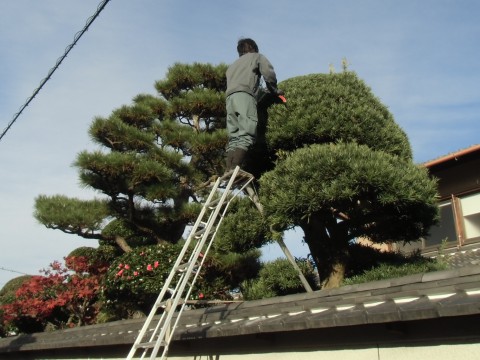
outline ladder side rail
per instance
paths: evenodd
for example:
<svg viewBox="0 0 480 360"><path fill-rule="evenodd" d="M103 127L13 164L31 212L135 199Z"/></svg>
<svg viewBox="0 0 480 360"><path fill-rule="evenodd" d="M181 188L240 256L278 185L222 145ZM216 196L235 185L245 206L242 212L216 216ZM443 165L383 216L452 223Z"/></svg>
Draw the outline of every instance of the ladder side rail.
<svg viewBox="0 0 480 360"><path fill-rule="evenodd" d="M208 237L212 235L208 246L207 249L209 250L216 234L221 221L222 221L230 203L237 195L240 191L232 197L228 197L232 192L231 188L240 169L238 166L233 173L227 185L225 190L217 203L213 212L207 224L201 239L197 244L196 251L192 255L195 260L199 257L200 253L204 246ZM194 283L196 280L201 269L201 266L196 265L196 261L191 261L186 272L186 281L181 282L179 291L173 301L172 309L176 309L183 294L186 286L195 266L199 266L198 268L188 290L184 301L177 313L177 317L173 327L171 327L170 335L164 346L161 359L163 358L168 351L168 347L185 306L193 288ZM158 340L154 347L151 358L152 360L156 357L161 345L161 339L164 339L169 326L165 326L162 329ZM222 208L224 207L222 214L219 221L216 225L216 230L211 235L211 230ZM166 324L170 324L174 314L174 310L167 315ZM216 191L217 186L220 182L220 179L217 179L213 192ZM201 264L202 266L208 251L206 249ZM248 185L252 179L248 180L244 186ZM208 206L209 201L207 201L204 206ZM225 207L224 206L225 200L227 203Z"/></svg>
<svg viewBox="0 0 480 360"><path fill-rule="evenodd" d="M153 307L143 325L141 330L134 343L127 357L127 360L132 359L143 340L146 335L152 321L161 303L157 304ZM159 329L165 322L166 316L168 312L164 311L162 313L158 323L157 324L148 341L150 342L154 341ZM162 291L157 300L163 297L168 287L164 286L162 289ZM148 351L147 347L143 352L141 359L144 359L144 357Z"/></svg>
<svg viewBox="0 0 480 360"><path fill-rule="evenodd" d="M180 293L179 289L180 285L183 281L188 281L187 275L191 275L191 273L196 264L202 250L204 243L203 245L201 241L197 241L193 250L188 260L189 267L186 268L184 272L183 270L179 279L176 284L175 288L171 292L171 298L176 297ZM202 236L207 236L209 232L205 231ZM211 215L208 222L214 221ZM192 271L188 271L191 265L193 266L191 269ZM185 276L187 279L185 280ZM206 254L203 255L206 256Z"/></svg>
<svg viewBox="0 0 480 360"><path fill-rule="evenodd" d="M188 262L190 264L196 260L200 254L203 246L201 246L201 241L197 241L195 245L194 249L190 255ZM211 212L207 222L205 223L207 224L203 230L202 237L206 235L210 232L211 227L208 227L208 224L215 222L216 218L215 213ZM218 201L217 206L221 206L224 205L219 203ZM192 228L192 232L193 234L193 230Z"/></svg>
<svg viewBox="0 0 480 360"><path fill-rule="evenodd" d="M168 308L166 305L166 308L162 313L160 318L157 324L148 341L149 342L153 342L157 336L158 332L161 327L165 325L166 321L167 314L171 311L172 307ZM178 292L179 285L183 280L184 282L185 273L182 273L174 289L169 289L171 293L171 297L173 298Z"/></svg>
<svg viewBox="0 0 480 360"><path fill-rule="evenodd" d="M307 292L313 292L313 290L303 274L294 257L289 250L286 245L283 239L278 239L277 242L287 259L291 264L296 272L306 291ZM244 186L246 187L247 193L249 197L254 203L259 211L262 215L264 214L263 207L259 202L258 196L253 187L249 186L250 182Z"/></svg>
<svg viewBox="0 0 480 360"><path fill-rule="evenodd" d="M194 266L195 268L195 264L201 252L202 246L201 241L197 241L193 250L187 262L188 266L188 267L183 270L185 271L180 272L180 277L176 284L175 288L171 291L171 298L172 298L176 297L179 293L180 284L184 281L185 277L191 273L191 271L189 271L191 265L193 264L192 271ZM211 215L213 214L211 214L207 223L213 221L215 221L214 220ZM206 231L202 234L204 236L209 234ZM192 227L192 234L194 229Z"/></svg>
<svg viewBox="0 0 480 360"><path fill-rule="evenodd" d="M166 293L169 289L169 287L174 277L177 273L178 266L182 263L183 259L191 241L193 236L186 242L174 265L171 270L167 279L164 284L160 293L141 330L135 341L127 359L132 359L135 353L138 346L142 342L153 319L156 314L158 309L163 301ZM160 325L165 318L164 314L167 312L163 312L160 320L156 328L157 332ZM151 336L150 341L152 341L156 335L155 330ZM191 233L195 232L193 227ZM180 282L180 280L177 284L177 288ZM172 296L176 291L174 289ZM198 222L197 227L200 222Z"/></svg>
<svg viewBox="0 0 480 360"><path fill-rule="evenodd" d="M184 292L186 286L196 264L195 261L191 261L187 269L184 274L184 281L178 283L179 286L172 304L172 310L166 315L165 324L162 329L152 352L151 359L155 359L156 356L162 344L162 340L165 339L165 335L168 329L168 324L170 324L176 309ZM196 251L192 254L194 255L193 259L198 259L200 253L204 246L219 213L229 193L225 191L220 198L213 212L210 216L200 241L197 242ZM211 195L215 193L220 181L218 178L212 191ZM233 182L234 177L232 174L232 179L230 180L229 185ZM168 341L164 347L164 353L167 346L168 348ZM209 201L205 202L204 207L208 206ZM193 236L193 230L190 234L189 238ZM181 309L183 309L185 302L184 303ZM211 200L211 196L209 196L209 200ZM172 330L171 335L174 334Z"/></svg>
<svg viewBox="0 0 480 360"><path fill-rule="evenodd" d="M162 358L166 354L169 343L164 341L165 335L170 326L164 326L171 323L172 318L195 266L197 266L197 260L202 250L221 209L224 203L231 191L230 190L235 181L240 168L236 167L226 187L226 191L222 195L216 206L214 213L210 215L201 241L197 243L196 249L190 258L190 262L187 271L183 273L173 293L175 294L173 304L168 312L164 312L153 333L150 340L152 342L156 335L160 326L163 324L162 330L156 341L153 351L151 355L151 359L155 358L162 343L165 343ZM210 206L211 201L220 185L220 179L217 179L195 223L185 244L172 269L152 310L127 358L130 359L133 357L161 303L169 286L179 267L191 242L195 237L196 230L202 222L203 217ZM187 297L189 296L205 258L205 255L195 274L195 278L190 286ZM220 222L222 220L233 197L228 202L221 216ZM253 179L253 177L246 181L240 191L248 185ZM212 243L217 230L215 231L207 249L209 249ZM186 303L185 300L180 310L182 311ZM142 360L148 350L149 349L145 349ZM177 318L177 322L181 315L181 311ZM169 338L173 335L173 331L171 331ZM218 223L216 229L220 226Z"/></svg>
<svg viewBox="0 0 480 360"><path fill-rule="evenodd" d="M293 267L296 272L306 291L307 292L313 292L313 290L303 274L294 257L289 250L286 245L283 239L277 239L277 243L278 243L281 249Z"/></svg>
<svg viewBox="0 0 480 360"><path fill-rule="evenodd" d="M195 266L197 266L197 260L201 253L204 245L207 238L210 233L207 229L202 235L204 241L201 240L196 242L195 246L187 262L190 265L184 270L186 271L181 272L181 277L177 283L175 288L172 292L172 299L179 293L179 285L183 282L186 275L191 275ZM214 217L215 214L212 212L207 223L212 223L216 220ZM219 206L223 206L220 203ZM187 282L189 276L187 276ZM206 255L204 253L204 258ZM201 264L203 265L203 260Z"/></svg>
<svg viewBox="0 0 480 360"><path fill-rule="evenodd" d="M206 205L214 196L219 182L218 180L214 187L210 193L196 221L193 226L187 239L179 255L176 260L160 294L155 304L157 308L163 300L163 297L168 289L168 288L171 283L173 278L177 272L178 268L184 260L184 257L190 246L190 243L194 240L196 231L200 225L208 209ZM211 215L210 213L209 221L210 221Z"/></svg>
<svg viewBox="0 0 480 360"><path fill-rule="evenodd" d="M202 268L205 261L215 238L217 234L219 228L225 216L232 201L237 195L241 193L241 188L238 192L233 194L233 196L229 197L226 204L223 209L222 213L220 214L220 218L216 225L215 230L211 235L211 237L206 249L204 251L204 255L192 280L191 285L186 294L184 303L182 305L171 331L170 335L166 344L170 344L170 342L173 337L174 331L177 326L184 308L187 304L187 300L190 298L191 292L196 281L200 273L200 269ZM225 191L228 192L227 197L233 191L229 189ZM251 180L250 180L245 183L244 187L248 185Z"/></svg>
<svg viewBox="0 0 480 360"><path fill-rule="evenodd" d="M163 339L166 335L162 336L162 333L159 335L159 330L165 327L168 333L168 315L170 312L174 313L175 309L171 304L163 311L159 320L148 341L149 344L154 342L160 344L159 348L162 344ZM182 272L178 281L174 289L169 289L171 293L171 298L166 301L171 301L174 296L178 296L181 297L181 293L179 291L180 284L185 281L188 281L188 279L185 280L186 272ZM144 357L152 347L145 349L140 359L144 359ZM158 351L151 355L155 354L154 359Z"/></svg>
<svg viewBox="0 0 480 360"><path fill-rule="evenodd" d="M163 341L166 337L167 332L170 331L170 335L168 340L164 341L164 347L161 359L163 359L164 354L166 354L169 343L169 341L173 335L173 331L174 327L170 328L169 325L172 321L173 316L176 312L179 319L186 303L186 301L183 302L179 311L175 311L181 300L187 284L193 272L194 267L198 266L196 273L197 275L200 270L200 266L196 265L196 261L192 260L189 265L186 271L182 273L181 280L177 284L175 291L175 297L173 297L171 308L167 314L162 328L152 351L151 360L155 359L161 346ZM206 241L211 232L207 231L202 235L202 239L197 244L201 244L195 252L196 257L194 259L198 257ZM191 282L190 288L187 293L188 294L185 300L187 299L193 286L193 282Z"/></svg>
<svg viewBox="0 0 480 360"><path fill-rule="evenodd" d="M208 209L207 205L213 198L221 181L217 180L204 205L202 208L200 213L177 259L157 299L132 347L127 357L127 360L132 359L139 345L145 336L151 322L164 298L170 284L177 271L178 267L182 262L186 252L188 249L194 237L196 230L200 225L204 216ZM156 334L152 334L153 338Z"/></svg>
<svg viewBox="0 0 480 360"><path fill-rule="evenodd" d="M238 193L231 197L228 201L221 215L220 214L220 219L217 224L215 230L212 234L211 238L204 252L204 256L201 261L199 265L198 270L195 274L191 282L191 286L187 292L185 297L185 301L182 305L172 329L168 342L169 344L172 338L181 316L180 316L183 311L183 309L187 303L194 285L200 272L201 267L202 268L205 261L208 253L213 243L219 228L224 218L230 204L232 200L236 197Z"/></svg>

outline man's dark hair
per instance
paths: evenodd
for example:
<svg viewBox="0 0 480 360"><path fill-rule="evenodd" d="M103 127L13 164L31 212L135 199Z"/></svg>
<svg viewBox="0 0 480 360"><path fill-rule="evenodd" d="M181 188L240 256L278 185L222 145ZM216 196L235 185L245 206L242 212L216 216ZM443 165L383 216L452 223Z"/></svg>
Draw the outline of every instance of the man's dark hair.
<svg viewBox="0 0 480 360"><path fill-rule="evenodd" d="M239 56L241 56L247 53L258 53L258 47L254 40L249 38L243 38L238 41L237 49Z"/></svg>

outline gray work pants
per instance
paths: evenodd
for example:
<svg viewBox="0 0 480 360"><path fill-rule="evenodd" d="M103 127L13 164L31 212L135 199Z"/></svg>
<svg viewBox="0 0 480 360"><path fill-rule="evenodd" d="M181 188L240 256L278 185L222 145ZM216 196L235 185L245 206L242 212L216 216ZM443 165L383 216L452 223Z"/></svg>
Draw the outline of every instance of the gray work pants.
<svg viewBox="0 0 480 360"><path fill-rule="evenodd" d="M257 104L255 98L249 94L244 92L236 92L226 97L226 106L227 114L226 125L228 133L228 137L229 141L226 150L227 152L237 148L248 150L255 142L257 134L257 125L258 121L257 110Z"/></svg>

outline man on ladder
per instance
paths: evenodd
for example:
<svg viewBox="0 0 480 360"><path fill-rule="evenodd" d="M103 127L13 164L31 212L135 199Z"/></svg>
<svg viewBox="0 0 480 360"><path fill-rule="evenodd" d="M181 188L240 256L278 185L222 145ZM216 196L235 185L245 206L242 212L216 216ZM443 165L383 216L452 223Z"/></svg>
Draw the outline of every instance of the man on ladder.
<svg viewBox="0 0 480 360"><path fill-rule="evenodd" d="M258 115L257 106L260 101L268 95L276 99L269 103L276 102L287 103L283 92L277 88L277 78L273 66L265 56L261 54L255 41L249 38L243 38L238 41L237 48L239 59L229 66L226 73L227 82L226 99L228 142L226 149L226 172L224 177L228 177L232 170L237 166L243 169L247 152L255 143L257 136ZM302 283L308 292L312 290L285 244L282 239L278 241L282 250L297 272ZM244 189L255 204L258 210L263 214L263 208L251 184ZM264 91L260 85L263 76L268 92Z"/></svg>
<svg viewBox="0 0 480 360"><path fill-rule="evenodd" d="M259 94L260 77L263 76L271 95L278 97L284 102L283 93L278 90L276 76L271 64L264 56L258 53L258 47L252 39L240 39L237 48L240 58L227 69L227 127L229 138L226 154L226 173L212 184L212 190L204 203L201 211L156 301L126 359L132 360L138 351L142 352L140 359L157 359L157 353L160 359L166 359L173 334L198 276L214 240L215 236L232 200L242 191L246 192L262 214L263 209L252 185L254 179L253 175L241 169L244 164L246 153L256 140L258 119L256 98ZM279 241L281 248L298 273L307 291L312 291L309 285L283 242Z"/></svg>
<svg viewBox="0 0 480 360"><path fill-rule="evenodd" d="M261 95L261 90L260 83L262 76L265 81L268 91L275 96L283 96L283 92L278 90L276 74L272 65L266 57L258 52L258 47L254 40L248 38L238 40L237 50L240 58L228 67L226 74L227 79L226 100L226 104L227 116L226 125L228 133L228 143L226 149L226 171L234 169L237 165L243 168L246 155L248 151L254 144L257 136L257 126L258 122L257 107L257 102Z"/></svg>

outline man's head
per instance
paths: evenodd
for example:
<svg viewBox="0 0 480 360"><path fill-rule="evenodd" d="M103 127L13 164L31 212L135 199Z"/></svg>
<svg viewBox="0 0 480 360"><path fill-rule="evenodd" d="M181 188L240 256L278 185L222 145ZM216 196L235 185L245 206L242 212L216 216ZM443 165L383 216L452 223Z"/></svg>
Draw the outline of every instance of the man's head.
<svg viewBox="0 0 480 360"><path fill-rule="evenodd" d="M247 53L258 53L258 47L254 40L253 40L249 38L243 38L238 41L237 49L239 56L241 56Z"/></svg>

